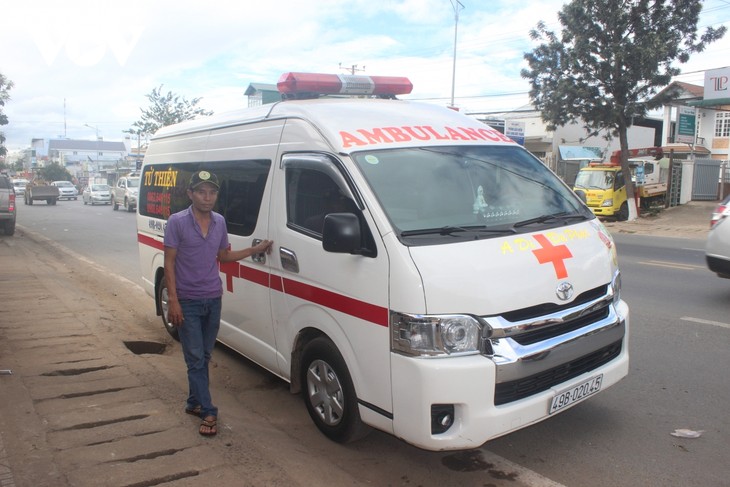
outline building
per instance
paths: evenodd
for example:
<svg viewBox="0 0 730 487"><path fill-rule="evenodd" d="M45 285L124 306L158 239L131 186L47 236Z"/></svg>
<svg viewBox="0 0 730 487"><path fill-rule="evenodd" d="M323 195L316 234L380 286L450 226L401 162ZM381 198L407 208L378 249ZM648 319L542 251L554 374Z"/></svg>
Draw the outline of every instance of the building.
<svg viewBox="0 0 730 487"><path fill-rule="evenodd" d="M244 94L248 97L248 107L253 107L278 102L276 101L281 101L281 95L279 92L276 84L254 83L250 83Z"/></svg>
<svg viewBox="0 0 730 487"><path fill-rule="evenodd" d="M100 138L96 140L81 140L60 138L50 140L35 138L28 153L31 171L45 166L52 163L57 163L64 167L74 178L82 183L90 179L107 182L113 184L119 175L135 170L135 162L138 157L137 153L131 151L131 142L128 137L123 141L105 141Z"/></svg>
<svg viewBox="0 0 730 487"><path fill-rule="evenodd" d="M606 130L594 135L588 134L581 124L573 123L549 131L542 120L540 112L528 106L517 110L508 112L470 113L469 115L509 135L504 129L510 125L519 124L524 135L524 147L538 157L568 184L572 185L579 169L590 162L597 160L608 160L612 152L620 149L618 137L606 140ZM651 147L656 145L659 139L656 128L661 126L658 120L646 120L629 127L628 135L629 147Z"/></svg>

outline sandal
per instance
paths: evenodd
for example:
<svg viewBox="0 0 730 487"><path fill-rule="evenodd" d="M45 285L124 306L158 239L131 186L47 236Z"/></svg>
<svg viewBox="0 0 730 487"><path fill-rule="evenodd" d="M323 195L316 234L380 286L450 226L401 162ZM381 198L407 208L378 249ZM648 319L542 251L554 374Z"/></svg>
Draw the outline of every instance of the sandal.
<svg viewBox="0 0 730 487"><path fill-rule="evenodd" d="M202 411L202 407L201 406L197 406L193 408L185 408L185 413L191 415L193 415L199 417Z"/></svg>
<svg viewBox="0 0 730 487"><path fill-rule="evenodd" d="M205 436L215 436L217 433L217 418L213 416L209 416L201 422L199 429L199 434ZM206 419L211 418L213 419Z"/></svg>

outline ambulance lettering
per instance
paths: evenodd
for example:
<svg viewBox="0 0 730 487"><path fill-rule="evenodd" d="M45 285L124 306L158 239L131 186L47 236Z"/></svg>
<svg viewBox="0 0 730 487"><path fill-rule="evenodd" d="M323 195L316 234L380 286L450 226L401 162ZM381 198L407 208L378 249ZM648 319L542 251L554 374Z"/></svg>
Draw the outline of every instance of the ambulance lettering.
<svg viewBox="0 0 730 487"><path fill-rule="evenodd" d="M355 146L360 147L369 145L388 144L400 142L427 141L489 141L515 143L512 139L489 127L444 127L440 130L430 126L405 126L401 127L377 127L369 129L358 129L352 132L346 131L340 131L342 146L346 148Z"/></svg>

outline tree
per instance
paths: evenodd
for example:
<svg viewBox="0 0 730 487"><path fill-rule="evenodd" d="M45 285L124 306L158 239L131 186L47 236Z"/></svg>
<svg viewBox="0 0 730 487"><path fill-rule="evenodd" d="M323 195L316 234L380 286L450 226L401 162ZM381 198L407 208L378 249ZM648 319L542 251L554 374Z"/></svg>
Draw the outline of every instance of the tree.
<svg viewBox="0 0 730 487"><path fill-rule="evenodd" d="M63 180L72 182L73 178L66 168L61 166L58 162L53 162L37 170L37 174L42 180L47 181L59 181Z"/></svg>
<svg viewBox="0 0 730 487"><path fill-rule="evenodd" d="M8 119L3 110L6 102L9 98L9 92L13 86L13 82L0 73L0 126L8 124ZM7 150L4 144L6 139L3 132L0 131L0 156L3 156L7 154Z"/></svg>
<svg viewBox="0 0 730 487"><path fill-rule="evenodd" d="M154 88L150 94L146 95L151 104L149 108L145 109L141 109L142 113L141 119L132 124L132 128L128 132L140 135L143 134L153 134L162 127L188 120L194 119L198 116L208 116L213 114L213 112L196 107L201 98L196 98L189 100L169 92L165 95L161 94L163 85L161 85L157 88Z"/></svg>
<svg viewBox="0 0 730 487"><path fill-rule="evenodd" d="M681 72L674 62L686 63L692 53L701 52L706 45L722 37L727 28L708 28L698 38L697 25L702 5L700 0L574 0L564 6L557 16L563 28L560 37L548 30L542 21L530 33L530 37L542 44L524 55L530 69L523 69L520 75L530 81L531 87L529 94L533 105L539 110L549 130L573 122L582 123L590 136L606 131L608 138L618 136L622 153L621 164L624 174L629 175L627 132L634 118L645 116L647 112L669 100L672 94L662 98L655 97L650 105L647 101ZM629 202L629 219L635 219L637 215L632 184L627 184Z"/></svg>

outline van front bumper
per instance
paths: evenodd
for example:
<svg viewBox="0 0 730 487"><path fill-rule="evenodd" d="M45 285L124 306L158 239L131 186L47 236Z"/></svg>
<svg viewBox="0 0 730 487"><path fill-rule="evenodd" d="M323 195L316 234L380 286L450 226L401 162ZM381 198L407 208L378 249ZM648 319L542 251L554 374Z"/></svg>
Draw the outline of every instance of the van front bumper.
<svg viewBox="0 0 730 487"><path fill-rule="evenodd" d="M620 351L613 359L589 371L524 398L499 405L495 404L497 384L497 364L489 357L482 355L441 358L414 358L392 353L393 389L393 433L407 442L428 450L455 450L476 448L490 440L546 419L550 417L549 410L553 399L556 395L602 374L601 392L628 375L629 356L628 351L628 308L622 302L622 312L625 335L620 341ZM454 414L453 425L443 433L432 434L432 405L453 406Z"/></svg>

